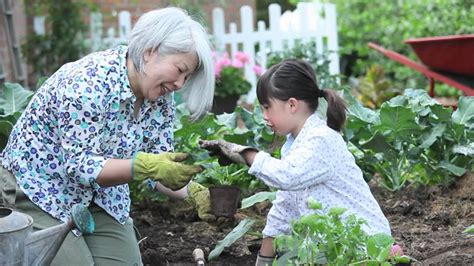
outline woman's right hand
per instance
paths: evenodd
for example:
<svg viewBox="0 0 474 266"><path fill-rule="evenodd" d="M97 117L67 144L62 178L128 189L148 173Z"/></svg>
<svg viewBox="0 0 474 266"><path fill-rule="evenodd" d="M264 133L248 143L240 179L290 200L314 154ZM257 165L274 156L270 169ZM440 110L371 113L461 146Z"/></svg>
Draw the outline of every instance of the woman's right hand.
<svg viewBox="0 0 474 266"><path fill-rule="evenodd" d="M191 179L193 175L203 171L203 167L196 165L188 165L181 162L188 158L188 154L184 153L178 153L166 152L158 154L140 152L132 159L132 174L133 180L138 180L140 181L149 178L158 181L163 185L173 190L179 189L187 185Z"/></svg>

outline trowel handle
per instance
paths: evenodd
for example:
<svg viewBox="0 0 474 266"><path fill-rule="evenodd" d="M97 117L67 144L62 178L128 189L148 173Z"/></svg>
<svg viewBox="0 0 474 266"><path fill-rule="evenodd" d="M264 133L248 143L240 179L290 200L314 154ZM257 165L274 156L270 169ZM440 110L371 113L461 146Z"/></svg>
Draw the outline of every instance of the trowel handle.
<svg viewBox="0 0 474 266"><path fill-rule="evenodd" d="M204 266L205 264L205 260L204 253L202 249L197 248L195 249L194 250L192 254L194 259L194 260L198 266Z"/></svg>
<svg viewBox="0 0 474 266"><path fill-rule="evenodd" d="M72 219L76 228L84 234L92 234L95 230L95 223L92 215L86 207L81 204L76 204L72 206L71 214L72 218Z"/></svg>

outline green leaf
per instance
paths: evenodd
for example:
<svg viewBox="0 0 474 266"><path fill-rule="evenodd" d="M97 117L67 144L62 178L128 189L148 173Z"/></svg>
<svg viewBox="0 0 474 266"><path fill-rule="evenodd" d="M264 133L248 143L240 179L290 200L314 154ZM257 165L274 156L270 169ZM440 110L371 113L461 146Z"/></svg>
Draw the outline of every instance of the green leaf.
<svg viewBox="0 0 474 266"><path fill-rule="evenodd" d="M218 125L213 115L207 115L198 121L192 121L188 115L183 115L180 120L181 124L181 128L177 129L175 132L175 137L183 137L187 138L189 136L196 134L206 139L210 132L216 132L223 125Z"/></svg>
<svg viewBox="0 0 474 266"><path fill-rule="evenodd" d="M388 255L394 242L394 238L390 236L382 233L379 233L374 235L369 236L368 240L367 241L367 248L368 254L371 258L376 259L380 262L378 259L381 253L385 253L385 249L389 247L388 253Z"/></svg>
<svg viewBox="0 0 474 266"><path fill-rule="evenodd" d="M445 161L441 161L443 162L440 162L439 166L447 170L453 174L457 176L461 176L466 173L467 169L460 167Z"/></svg>
<svg viewBox="0 0 474 266"><path fill-rule="evenodd" d="M416 115L410 108L399 106L393 107L384 102L380 111L380 124L373 127L383 132L385 132L384 135L388 133L387 138L391 139L406 138L410 137L413 134L417 134L421 128L415 119Z"/></svg>
<svg viewBox="0 0 474 266"><path fill-rule="evenodd" d="M440 105L435 105L431 107L432 117L433 118L438 122L446 122L451 121L451 117L453 112L452 109L453 108L445 108L444 106Z"/></svg>
<svg viewBox="0 0 474 266"><path fill-rule="evenodd" d="M245 127L249 129L253 128L254 124L254 113L251 112L246 109L241 107L242 106L237 106L235 110L235 113L239 114L244 123Z"/></svg>
<svg viewBox="0 0 474 266"><path fill-rule="evenodd" d="M470 128L474 128L474 97L460 97L458 101L458 106L457 110L453 113L452 117L453 121L459 124L466 125L466 127Z"/></svg>
<svg viewBox="0 0 474 266"><path fill-rule="evenodd" d="M387 244L387 246L383 247L383 245L377 257L377 261L380 263L382 263L386 261L389 258L391 250L393 243L391 244Z"/></svg>
<svg viewBox="0 0 474 266"><path fill-rule="evenodd" d="M222 113L224 114L217 115L217 123L220 125L227 126L225 127L232 128L236 128L237 126L237 114L235 113Z"/></svg>
<svg viewBox="0 0 474 266"><path fill-rule="evenodd" d="M293 249L293 250L286 252L281 256L278 256L276 263L277 266L286 266L288 265L288 261L294 258L298 257L298 249Z"/></svg>
<svg viewBox="0 0 474 266"><path fill-rule="evenodd" d="M438 138L442 136L445 131L446 127L446 124L438 124L433 127L428 134L424 136L424 140L425 139L421 145L420 144L420 148L425 149L429 148Z"/></svg>
<svg viewBox="0 0 474 266"><path fill-rule="evenodd" d="M328 213L329 216L339 216L343 214L347 209L342 207L334 207L330 209Z"/></svg>
<svg viewBox="0 0 474 266"><path fill-rule="evenodd" d="M29 102L34 93L30 91L23 88L20 84L12 83L4 83L4 91L2 97L2 103L3 115L9 115L18 112L22 112Z"/></svg>
<svg viewBox="0 0 474 266"><path fill-rule="evenodd" d="M47 76L42 76L40 77L39 77L36 84L36 88L40 88L49 77Z"/></svg>
<svg viewBox="0 0 474 266"><path fill-rule="evenodd" d="M11 129L12 131L14 124L7 120L0 120L0 135L2 135L7 137L10 135Z"/></svg>
<svg viewBox="0 0 474 266"><path fill-rule="evenodd" d="M472 233L470 234L474 233L474 224L471 225L464 230L463 233Z"/></svg>
<svg viewBox="0 0 474 266"><path fill-rule="evenodd" d="M266 191L262 192L259 192L253 195L242 200L242 204L241 209L244 209L252 206L257 203L262 202L266 200L272 201L275 200L276 196L276 192L273 192Z"/></svg>
<svg viewBox="0 0 474 266"><path fill-rule="evenodd" d="M406 89L403 96L401 97L406 97L408 100L408 106L410 106L414 112L420 115L421 116L425 116L430 113L430 106L434 106L439 105L436 100L429 96L427 92L425 90L415 89Z"/></svg>
<svg viewBox="0 0 474 266"><path fill-rule="evenodd" d="M468 146L464 145L454 145L453 150L454 153L462 154L464 155L473 157L474 155L474 142L472 142L467 145Z"/></svg>
<svg viewBox="0 0 474 266"><path fill-rule="evenodd" d="M376 258L378 254L378 250L374 241L369 238L369 239L366 245L367 247L367 252L370 258L374 259Z"/></svg>
<svg viewBox="0 0 474 266"><path fill-rule="evenodd" d="M316 201L314 198L310 197L308 200L308 207L314 210L317 210L322 209L322 205L321 203Z"/></svg>
<svg viewBox="0 0 474 266"><path fill-rule="evenodd" d="M399 263L405 263L407 264L411 262L412 260L412 258L408 256L404 255L403 256L395 257L395 261Z"/></svg>
<svg viewBox="0 0 474 266"><path fill-rule="evenodd" d="M222 240L218 241L218 242L216 246L210 253L208 259L209 261L214 259L216 258L221 254L225 247L229 247L231 245L249 231L251 227L255 222L255 220L248 219L244 219Z"/></svg>
<svg viewBox="0 0 474 266"><path fill-rule="evenodd" d="M244 133L227 135L224 136L224 140L235 143L243 145L248 145L253 146L252 143L248 143L248 141L253 139L254 137L254 133L250 131L248 131Z"/></svg>
<svg viewBox="0 0 474 266"><path fill-rule="evenodd" d="M386 138L377 132L372 136L373 137L365 141L363 141L359 144L361 144L363 148L373 150L374 152L381 153L386 153L392 151L393 149L388 143Z"/></svg>
<svg viewBox="0 0 474 266"><path fill-rule="evenodd" d="M354 100L348 107L348 111L349 115L356 117L362 121L363 121L369 124L375 124L377 121L377 117L376 112L370 109L363 106L362 105L359 101Z"/></svg>

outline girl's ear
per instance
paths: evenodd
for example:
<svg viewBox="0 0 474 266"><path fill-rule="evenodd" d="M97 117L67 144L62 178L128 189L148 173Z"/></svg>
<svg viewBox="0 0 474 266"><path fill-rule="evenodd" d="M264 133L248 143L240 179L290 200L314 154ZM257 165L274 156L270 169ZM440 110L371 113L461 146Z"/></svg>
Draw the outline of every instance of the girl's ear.
<svg viewBox="0 0 474 266"><path fill-rule="evenodd" d="M298 100L294 98L289 98L287 102L288 102L290 109L291 112L295 112L298 108Z"/></svg>

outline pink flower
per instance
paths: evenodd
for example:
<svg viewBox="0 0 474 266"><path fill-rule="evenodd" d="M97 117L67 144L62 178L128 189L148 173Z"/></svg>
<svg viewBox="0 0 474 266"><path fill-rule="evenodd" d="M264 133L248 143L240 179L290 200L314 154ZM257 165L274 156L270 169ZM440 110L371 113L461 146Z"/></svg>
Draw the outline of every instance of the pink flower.
<svg viewBox="0 0 474 266"><path fill-rule="evenodd" d="M235 59L241 62L242 64L242 65L248 62L249 62L249 55L243 52L239 51L235 53Z"/></svg>
<svg viewBox="0 0 474 266"><path fill-rule="evenodd" d="M243 68L244 66L243 62L239 61L240 60L235 60L232 64L233 67L238 68Z"/></svg>
<svg viewBox="0 0 474 266"><path fill-rule="evenodd" d="M223 67L231 65L232 62L231 61L228 57L223 57L217 62L216 66Z"/></svg>
<svg viewBox="0 0 474 266"><path fill-rule="evenodd" d="M227 67L232 67L238 69L243 69L250 61L250 57L247 53L240 51L235 52L234 58L230 58L229 54L226 52L221 53L216 51L212 51L212 57L214 64L214 73L216 78L220 78L222 70ZM263 73L263 68L259 65L253 65L253 71L259 76ZM241 74L243 78L243 71Z"/></svg>
<svg viewBox="0 0 474 266"><path fill-rule="evenodd" d="M254 72L257 76L260 76L263 72L263 68L259 65L255 64L257 65L255 65L252 67Z"/></svg>
<svg viewBox="0 0 474 266"><path fill-rule="evenodd" d="M404 254L403 250L402 250L401 246L397 245L399 244L394 244L396 245L393 245L391 249L390 256L394 257L395 256L403 256Z"/></svg>
<svg viewBox="0 0 474 266"><path fill-rule="evenodd" d="M214 73L216 77L220 77L220 74L222 70L222 67L219 66L215 66L214 71Z"/></svg>

